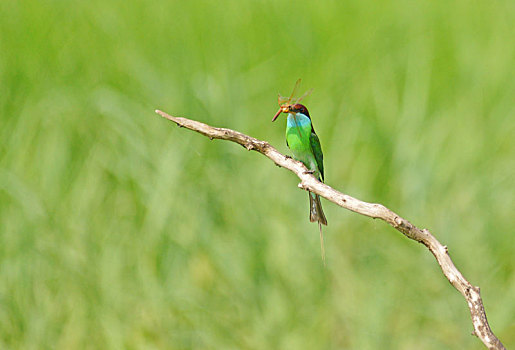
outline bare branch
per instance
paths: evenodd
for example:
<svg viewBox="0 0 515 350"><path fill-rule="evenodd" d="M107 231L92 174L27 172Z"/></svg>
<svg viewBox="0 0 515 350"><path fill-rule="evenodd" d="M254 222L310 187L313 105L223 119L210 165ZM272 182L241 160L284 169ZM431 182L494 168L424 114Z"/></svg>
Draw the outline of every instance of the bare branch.
<svg viewBox="0 0 515 350"><path fill-rule="evenodd" d="M309 173L307 168L302 163L280 153L268 143L230 129L213 127L203 123L185 118L171 116L159 110L155 110L159 115L174 122L178 125L200 133L212 139L228 140L240 144L248 150L254 150L268 157L277 165L288 169L296 174L301 181L298 186L302 189L315 193L344 208L362 215L383 220L409 238L425 245L435 257L443 273L448 280L464 297L469 307L474 330L473 334L480 338L488 349L506 349L494 334L489 326L480 293L480 288L472 285L467 281L453 263L449 255L447 247L443 245L426 229L419 229L408 221L381 204L370 203L362 201L342 193L319 181Z"/></svg>

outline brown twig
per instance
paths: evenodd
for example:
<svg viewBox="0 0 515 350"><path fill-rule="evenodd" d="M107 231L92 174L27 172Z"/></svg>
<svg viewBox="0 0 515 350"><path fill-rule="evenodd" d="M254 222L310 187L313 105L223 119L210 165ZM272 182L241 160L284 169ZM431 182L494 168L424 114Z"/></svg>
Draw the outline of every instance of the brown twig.
<svg viewBox="0 0 515 350"><path fill-rule="evenodd" d="M449 281L463 296L467 302L470 312L475 335L480 338L488 349L506 349L494 334L489 326L480 293L480 288L472 285L466 280L453 263L449 255L447 247L443 245L426 229L419 229L408 221L384 206L379 204L365 202L344 194L317 180L302 163L284 155L279 152L267 142L259 140L239 132L230 129L213 127L203 123L185 118L171 116L159 110L155 110L159 115L174 122L180 127L184 127L202 134L212 139L228 140L239 144L249 150L254 150L268 157L277 165L288 169L296 174L301 181L298 186L302 189L315 193L344 208L366 216L383 220L409 238L425 245L435 257L444 275Z"/></svg>

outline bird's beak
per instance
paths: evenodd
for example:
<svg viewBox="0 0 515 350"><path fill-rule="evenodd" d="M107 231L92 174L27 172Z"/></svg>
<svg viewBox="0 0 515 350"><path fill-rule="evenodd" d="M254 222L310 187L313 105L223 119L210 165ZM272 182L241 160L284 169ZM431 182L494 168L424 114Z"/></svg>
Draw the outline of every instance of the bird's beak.
<svg viewBox="0 0 515 350"><path fill-rule="evenodd" d="M289 111L288 107L286 106L281 106L280 108L273 118L272 121L273 123L276 120L281 113L288 113Z"/></svg>
<svg viewBox="0 0 515 350"><path fill-rule="evenodd" d="M275 115L272 120L273 123L282 112L282 106Z"/></svg>

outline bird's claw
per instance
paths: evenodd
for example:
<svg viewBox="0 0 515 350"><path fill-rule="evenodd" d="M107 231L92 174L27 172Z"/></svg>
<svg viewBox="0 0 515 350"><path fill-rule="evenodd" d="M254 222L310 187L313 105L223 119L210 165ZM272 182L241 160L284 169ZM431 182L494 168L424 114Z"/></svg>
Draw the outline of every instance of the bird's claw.
<svg viewBox="0 0 515 350"><path fill-rule="evenodd" d="M308 170L303 173L305 174L310 174L312 175L316 172L312 170Z"/></svg>

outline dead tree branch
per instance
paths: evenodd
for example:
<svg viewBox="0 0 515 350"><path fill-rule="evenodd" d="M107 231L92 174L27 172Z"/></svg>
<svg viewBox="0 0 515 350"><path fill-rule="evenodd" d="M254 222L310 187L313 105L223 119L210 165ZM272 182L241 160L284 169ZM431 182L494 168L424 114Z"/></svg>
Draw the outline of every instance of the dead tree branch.
<svg viewBox="0 0 515 350"><path fill-rule="evenodd" d="M174 122L180 127L184 127L202 134L212 139L228 140L239 144L248 150L254 150L271 159L276 165L286 168L296 174L301 181L298 186L302 189L315 193L344 208L362 215L383 220L409 238L425 245L435 257L443 273L448 280L464 297L468 305L470 312L475 335L481 340L488 349L506 349L494 334L489 326L480 293L480 288L472 285L463 276L453 263L449 255L447 247L443 245L426 229L420 229L381 204L370 203L362 201L342 193L319 181L307 171L307 169L302 163L280 153L268 143L230 129L213 127L203 123L185 118L171 116L159 110L155 110L159 115Z"/></svg>

